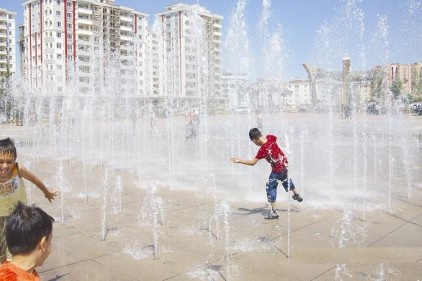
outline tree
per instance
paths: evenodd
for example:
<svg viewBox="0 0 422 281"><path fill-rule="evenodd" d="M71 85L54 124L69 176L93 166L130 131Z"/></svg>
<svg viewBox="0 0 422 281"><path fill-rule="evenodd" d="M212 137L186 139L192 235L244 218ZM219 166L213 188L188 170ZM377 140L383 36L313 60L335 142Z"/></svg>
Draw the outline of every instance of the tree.
<svg viewBox="0 0 422 281"><path fill-rule="evenodd" d="M402 88L403 88L403 82L398 79L397 78L394 82L393 80L392 87L391 85L390 89L393 94L395 99L396 99L400 96Z"/></svg>
<svg viewBox="0 0 422 281"><path fill-rule="evenodd" d="M412 86L413 86L412 92L411 95L414 102L422 102L422 72L420 72L418 78Z"/></svg>
<svg viewBox="0 0 422 281"><path fill-rule="evenodd" d="M370 100L373 101L379 101L382 95L383 91L383 85L384 71L381 69L376 69L368 72L368 77L371 84L371 93Z"/></svg>

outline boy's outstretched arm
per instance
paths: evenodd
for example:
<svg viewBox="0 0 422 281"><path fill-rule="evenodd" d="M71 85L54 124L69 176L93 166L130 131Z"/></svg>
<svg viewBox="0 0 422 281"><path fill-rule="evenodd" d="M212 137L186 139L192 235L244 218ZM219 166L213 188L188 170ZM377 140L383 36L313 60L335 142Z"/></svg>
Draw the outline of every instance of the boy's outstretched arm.
<svg viewBox="0 0 422 281"><path fill-rule="evenodd" d="M231 160L233 163L237 163L251 166L253 166L261 159L254 158L250 160L244 160L239 158L233 157L232 156Z"/></svg>
<svg viewBox="0 0 422 281"><path fill-rule="evenodd" d="M40 179L33 173L31 171L20 165L19 166L19 173L22 177L36 185L44 194L45 196L49 201L51 203L54 198L54 197L58 195L58 191L50 191Z"/></svg>

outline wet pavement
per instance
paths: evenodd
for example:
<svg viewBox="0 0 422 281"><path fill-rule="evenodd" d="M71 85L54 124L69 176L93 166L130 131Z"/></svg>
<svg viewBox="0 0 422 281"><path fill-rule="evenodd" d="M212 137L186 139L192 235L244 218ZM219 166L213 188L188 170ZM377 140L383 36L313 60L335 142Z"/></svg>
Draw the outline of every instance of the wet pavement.
<svg viewBox="0 0 422 281"><path fill-rule="evenodd" d="M278 203L279 219L265 220L268 208L265 198L264 182L269 167L254 167L255 174L245 177L245 181L253 181L253 190L247 189L241 197L237 186L233 186L233 192L238 196L230 196L232 184L226 179L204 188L193 188L194 175L188 169L183 179L186 185L172 186L148 169L147 177L132 167L112 167L94 160L82 161L77 157L53 157L31 147L38 142L28 128L0 125L0 137L10 136L18 141L18 161L32 170L50 187L60 189L60 195L51 205L32 184L27 184L29 201L43 208L55 218L52 253L39 269L42 280L217 280L401 280L422 280L422 180L421 145L419 139L404 139L399 146L388 145L388 138L380 131L374 138L379 146L368 146L361 152L369 155L361 162L370 168L359 171L366 173L365 185L359 184L359 191L347 193L355 188L351 179L344 190L324 189L318 179L311 177L318 172L307 168L305 179L300 179L299 168L294 176L297 183L304 181L308 187L300 190L304 198L302 203L292 200L291 194L279 193ZM333 187L343 184L342 177L353 178L353 171L349 170L340 175L341 169L354 153L348 152L345 158L337 163ZM242 181L241 167L228 168L224 172ZM422 133L422 117L414 123ZM401 158L408 160L409 165L397 165ZM344 143L340 140L335 144L337 150ZM389 151L395 157L385 158L385 153ZM407 143L411 148L410 152L403 149ZM263 178L254 178L265 171ZM222 184L223 192L216 191ZM370 169L378 166L377 173ZM175 179L178 170L174 168Z"/></svg>

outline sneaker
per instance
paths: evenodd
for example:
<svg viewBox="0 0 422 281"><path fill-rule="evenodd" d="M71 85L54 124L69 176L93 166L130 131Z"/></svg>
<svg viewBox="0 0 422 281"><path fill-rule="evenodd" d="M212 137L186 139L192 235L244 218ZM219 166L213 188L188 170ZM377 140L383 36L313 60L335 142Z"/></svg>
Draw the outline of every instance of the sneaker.
<svg viewBox="0 0 422 281"><path fill-rule="evenodd" d="M277 211L271 210L269 214L264 218L269 219L278 219L279 217L279 213L278 215Z"/></svg>
<svg viewBox="0 0 422 281"><path fill-rule="evenodd" d="M296 196L296 194L292 196L293 199L299 201L297 202L302 202L303 200L303 199L298 193Z"/></svg>

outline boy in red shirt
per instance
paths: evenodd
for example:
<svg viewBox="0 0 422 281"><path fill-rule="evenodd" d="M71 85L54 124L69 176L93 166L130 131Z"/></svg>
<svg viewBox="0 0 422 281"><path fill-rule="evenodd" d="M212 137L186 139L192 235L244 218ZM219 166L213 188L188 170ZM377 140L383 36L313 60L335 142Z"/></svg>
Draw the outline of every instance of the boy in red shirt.
<svg viewBox="0 0 422 281"><path fill-rule="evenodd" d="M38 207L26 205L19 201L12 213L8 218L5 231L6 235L6 239L9 250L12 255L12 260L4 262L0 267L0 280L5 281L40 281L39 275L35 268L42 265L50 253L51 249L53 223L54 219Z"/></svg>
<svg viewBox="0 0 422 281"><path fill-rule="evenodd" d="M269 214L266 218L269 219L275 219L279 218L279 214L277 212L276 203L278 180L280 180L287 193L290 189L293 193L292 198L302 203L303 199L296 190L292 180L288 176L288 159L276 142L277 138L276 136L272 135L263 136L259 129L254 128L249 131L249 136L252 142L261 147L260 148L255 156L256 157L250 160L243 160L235 157L231 158L232 162L246 165L253 166L261 159L266 159L270 164L272 168L266 187L267 199L271 206L271 210Z"/></svg>

